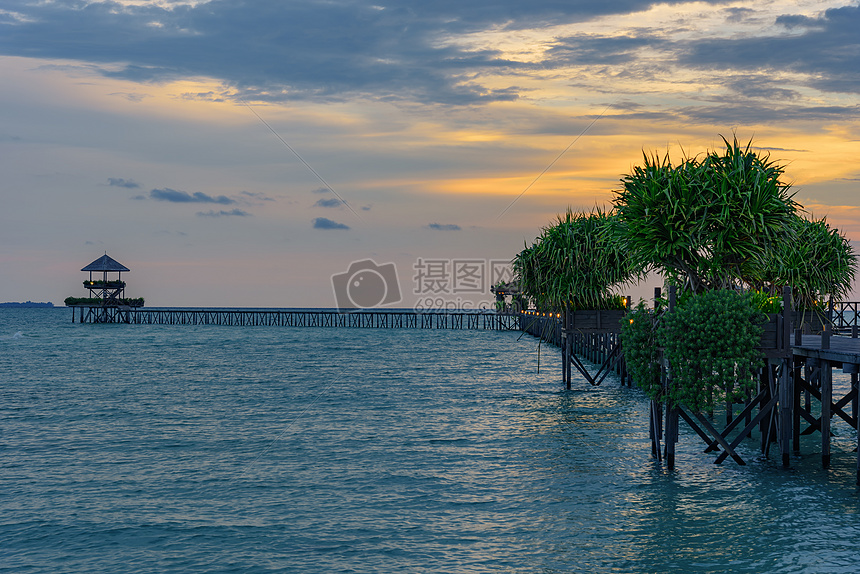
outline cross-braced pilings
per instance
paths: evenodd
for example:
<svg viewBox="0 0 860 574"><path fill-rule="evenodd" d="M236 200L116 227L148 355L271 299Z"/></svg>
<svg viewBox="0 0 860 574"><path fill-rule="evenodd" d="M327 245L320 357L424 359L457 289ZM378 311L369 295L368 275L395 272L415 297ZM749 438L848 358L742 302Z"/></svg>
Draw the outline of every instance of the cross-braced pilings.
<svg viewBox="0 0 860 574"><path fill-rule="evenodd" d="M856 430L860 441L860 388L857 383L860 370L860 344L857 321L858 302L832 303L826 316L802 317L792 310L790 291L783 293L783 311L770 316L759 346L766 364L758 370L758 386L743 403L725 404L725 427L718 423L713 413L696 412L686 407L650 402L650 436L653 456L671 468L675 461L675 445L679 439L679 422L684 421L704 443L704 452L715 453L714 463L719 464L729 458L741 465L746 463L737 449L742 442L757 435L762 453L769 456L772 446L778 448L784 466L790 466L792 453L800 453L800 437L818 432L821 440L821 462L826 468L831 462L831 422L840 419ZM619 319L602 311L602 324L595 319L597 312L590 312L594 319L589 323L576 321L576 317L532 311L525 311L522 329L562 349L562 378L569 389L572 369L576 368L592 386L599 384L610 370L621 376L622 385L631 382L625 366L620 340ZM851 387L844 396L834 396L833 369L840 369L851 377ZM661 360L663 385L671 385L671 371L665 361ZM860 449L857 451L857 480L860 485ZM598 364L596 374L591 373L585 362ZM803 332L810 329L821 331L820 336Z"/></svg>
<svg viewBox="0 0 860 574"><path fill-rule="evenodd" d="M571 389L572 373L575 368L592 386L599 386L605 379L609 373L613 372L621 378L622 384L631 383L621 350L620 331L620 323L626 312L622 310L591 310L573 311L566 313L543 313L529 310L522 312L522 330L560 348L562 352L562 378L567 388ZM598 364L597 370L588 367L584 361Z"/></svg>

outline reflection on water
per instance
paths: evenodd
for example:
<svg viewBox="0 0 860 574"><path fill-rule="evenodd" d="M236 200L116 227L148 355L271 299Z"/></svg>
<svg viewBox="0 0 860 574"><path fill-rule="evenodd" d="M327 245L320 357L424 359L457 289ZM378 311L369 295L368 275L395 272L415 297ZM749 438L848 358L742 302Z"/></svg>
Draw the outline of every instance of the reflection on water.
<svg viewBox="0 0 860 574"><path fill-rule="evenodd" d="M808 437L788 472L760 455L756 440L744 441L739 450L749 465L715 464L699 439L682 424L674 472L650 458L646 402L641 393L609 379L596 389L580 379L569 392L560 383L557 352L544 346L538 374L535 341L512 333L99 325L71 324L63 310L0 312L0 391L4 464L1 468L3 566L17 572L169 571L386 572L853 572L860 557L857 491L854 487L854 432L837 420L832 468L821 470L816 437Z"/></svg>

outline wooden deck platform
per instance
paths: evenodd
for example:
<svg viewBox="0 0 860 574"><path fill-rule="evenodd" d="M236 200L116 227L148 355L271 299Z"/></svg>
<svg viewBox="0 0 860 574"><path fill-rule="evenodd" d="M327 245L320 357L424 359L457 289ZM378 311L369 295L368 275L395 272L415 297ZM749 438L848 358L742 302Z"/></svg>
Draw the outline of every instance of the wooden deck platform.
<svg viewBox="0 0 860 574"><path fill-rule="evenodd" d="M830 336L828 349L823 347L821 335L800 334L795 340L792 349L794 355L828 360L834 363L860 364L860 338L853 338L845 336Z"/></svg>

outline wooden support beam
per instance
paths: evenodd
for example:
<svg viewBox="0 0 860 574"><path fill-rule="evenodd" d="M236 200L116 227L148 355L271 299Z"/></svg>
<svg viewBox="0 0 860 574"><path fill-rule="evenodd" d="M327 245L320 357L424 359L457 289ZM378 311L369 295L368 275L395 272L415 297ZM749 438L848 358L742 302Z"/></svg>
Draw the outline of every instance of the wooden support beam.
<svg viewBox="0 0 860 574"><path fill-rule="evenodd" d="M723 449L723 453L720 454L714 464L719 464L729 455L740 465L745 465L745 463L741 457L736 453L734 449L737 445L731 446L711 424L703 414L694 412L693 414L701 424L713 437Z"/></svg>
<svg viewBox="0 0 860 574"><path fill-rule="evenodd" d="M830 409L831 419L833 415L838 416L854 428L857 423L855 417L850 415L845 412L843 407L854 399L856 392L853 388L848 394L835 403L831 402ZM801 390L804 390L814 398L823 404L823 395L819 390L809 384L805 381L800 380L797 384L799 385ZM815 430L820 430L820 426L818 422L821 418L816 418L811 416L807 410L801 416L815 425ZM809 428L801 434L810 434ZM832 392L832 380L831 382L831 394Z"/></svg>
<svg viewBox="0 0 860 574"><path fill-rule="evenodd" d="M772 393L772 387L768 379L768 374L770 367L768 363L761 371L759 382L759 387L765 394L762 400L767 401L776 400L777 397ZM761 452L765 453L767 449L767 442L770 436L770 431L771 421L770 417L762 417L759 419L760 445Z"/></svg>
<svg viewBox="0 0 860 574"><path fill-rule="evenodd" d="M596 387L594 379L576 355L572 353L570 356L570 361L589 383Z"/></svg>
<svg viewBox="0 0 860 574"><path fill-rule="evenodd" d="M767 404L765 404L750 422L730 444L731 448L736 448L744 438L750 434L763 418L769 415L774 406L777 402L777 397L771 397ZM715 464L720 464L729 455L725 450L716 459Z"/></svg>
<svg viewBox="0 0 860 574"><path fill-rule="evenodd" d="M747 425L749 425L751 420L751 413L762 401L766 400L767 392L762 390L750 401L746 405L742 412L723 429L721 434L725 439L730 434L735 427L739 425L742 420L745 420ZM704 452L709 452L718 449L718 443L715 441L710 441L708 447Z"/></svg>
<svg viewBox="0 0 860 574"><path fill-rule="evenodd" d="M703 452L708 452L711 450L717 450L718 443L706 433L700 427L680 406L678 409L678 413L683 420L690 426L705 443L709 447Z"/></svg>
<svg viewBox="0 0 860 574"><path fill-rule="evenodd" d="M620 339L610 344L610 350L607 354L597 373L594 377L595 382L593 386L599 386L614 367L621 357L621 346Z"/></svg>

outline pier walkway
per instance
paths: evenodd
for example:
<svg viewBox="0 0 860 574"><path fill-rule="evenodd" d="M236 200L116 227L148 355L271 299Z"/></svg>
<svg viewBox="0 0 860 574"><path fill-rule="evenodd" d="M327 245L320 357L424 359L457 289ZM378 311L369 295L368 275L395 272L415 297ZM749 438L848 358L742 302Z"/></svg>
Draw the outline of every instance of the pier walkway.
<svg viewBox="0 0 860 574"><path fill-rule="evenodd" d="M520 315L479 310L469 311L365 310L341 313L336 310L302 309L242 309L136 308L73 306L72 322L75 322L75 308L80 323L117 323L159 325L212 325L237 326L317 327L405 329L488 330L504 331L520 329Z"/></svg>

